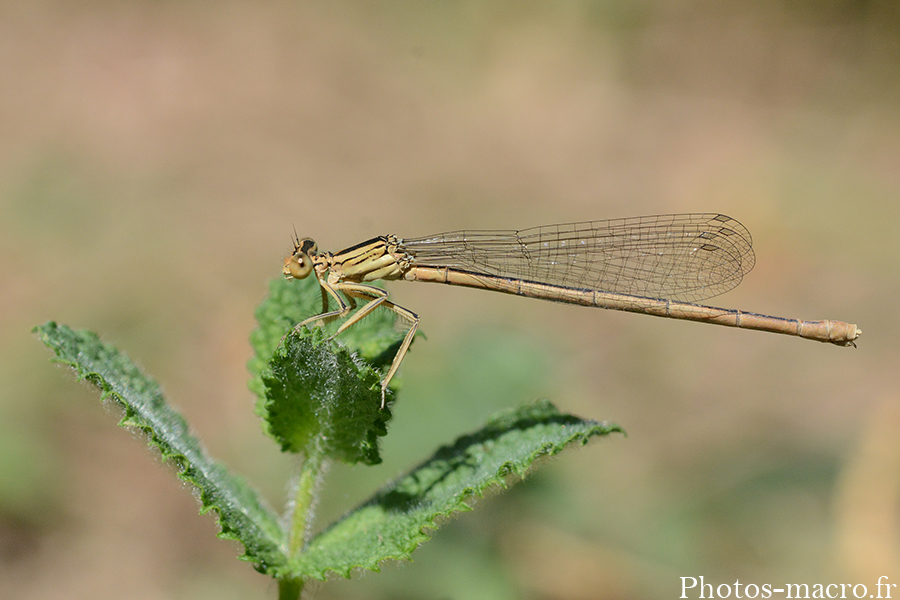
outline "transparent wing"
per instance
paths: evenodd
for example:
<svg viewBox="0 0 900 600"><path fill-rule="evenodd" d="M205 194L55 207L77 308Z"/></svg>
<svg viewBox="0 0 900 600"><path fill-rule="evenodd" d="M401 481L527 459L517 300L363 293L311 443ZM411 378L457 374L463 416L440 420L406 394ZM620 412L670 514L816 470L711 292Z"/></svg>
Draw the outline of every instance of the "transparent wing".
<svg viewBox="0 0 900 600"><path fill-rule="evenodd" d="M413 264L419 266L449 267L469 272L542 283L578 289L590 289L686 302L696 302L719 295L737 286L755 262L750 234L742 224L732 218L718 214L672 214L543 226L517 231L455 231L424 237L403 239L400 244L413 258Z"/></svg>

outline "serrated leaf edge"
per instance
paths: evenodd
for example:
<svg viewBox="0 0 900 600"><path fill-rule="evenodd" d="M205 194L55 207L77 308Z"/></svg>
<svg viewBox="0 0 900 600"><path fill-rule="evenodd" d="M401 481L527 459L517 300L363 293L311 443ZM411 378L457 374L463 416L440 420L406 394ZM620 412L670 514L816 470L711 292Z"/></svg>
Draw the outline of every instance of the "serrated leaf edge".
<svg viewBox="0 0 900 600"><path fill-rule="evenodd" d="M87 381L99 389L102 403L111 400L125 412L117 425L139 431L151 447L157 450L163 463L173 463L178 478L191 485L201 505L199 512L202 516L213 511L219 531L216 537L239 542L245 551L238 559L256 564L257 570L276 576L290 574L287 557L283 550L284 540L272 540L273 549L278 548L284 557L284 566L268 565L251 555L253 547L240 537L236 530L228 524L223 512L227 507L214 503L209 497L209 492L189 474L195 464L184 453L165 450L170 445L159 437L152 425L146 423L144 417L125 400L99 372L88 369L76 361L60 357L58 353L60 349L51 339L47 328L66 329L73 333L78 333L66 326L50 321L44 325L35 327L32 331L38 334L42 342L57 354L51 361L72 368L78 381ZM259 531L269 535L276 533L268 524L257 521L238 501L230 507L237 508ZM207 464L226 469L209 456L196 437L198 449ZM276 524L280 520L258 494L255 498L261 509L268 511ZM102 342L95 333L84 331L99 343L123 356L127 356L113 346ZM188 427L183 416L166 402L167 408ZM230 476L244 484L244 478L229 472ZM148 381L152 381L159 389L156 381L141 372ZM199 472L208 475L208 470L198 468ZM233 494L222 494L226 499L233 498ZM283 530L279 527L278 532L283 539Z"/></svg>
<svg viewBox="0 0 900 600"><path fill-rule="evenodd" d="M557 443L547 443L533 450L523 461L523 466L519 467L512 461L507 461L498 467L495 473L475 487L467 486L457 493L452 506L434 513L396 554L388 554L341 569L326 567L315 571L302 569L304 576L326 581L330 574L349 579L354 572L362 570L380 572L380 567L384 562L411 560L411 555L420 545L429 540L441 525L458 514L474 510L470 503L476 499L481 499L492 490L504 490L525 479L532 470L537 467L536 462L559 454L576 442L583 446L598 437L616 433L626 433L620 426L603 421L584 420L558 412L549 401L539 400L532 404L502 411L490 418L481 430L461 436L453 443L439 447L431 457L379 489L372 497L341 517L311 539L311 546L322 536L358 511L376 504L402 481L424 468L443 452L454 447L466 438L475 437L481 432L496 426L504 416L529 408L549 407L560 417L570 418L587 427L586 430L574 431Z"/></svg>

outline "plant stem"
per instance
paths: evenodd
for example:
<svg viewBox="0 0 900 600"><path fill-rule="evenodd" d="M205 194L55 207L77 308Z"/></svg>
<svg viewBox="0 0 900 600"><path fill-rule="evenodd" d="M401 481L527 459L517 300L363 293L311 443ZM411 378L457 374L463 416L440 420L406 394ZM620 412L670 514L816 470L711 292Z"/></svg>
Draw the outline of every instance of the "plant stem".
<svg viewBox="0 0 900 600"><path fill-rule="evenodd" d="M295 491L288 540L288 554L291 559L298 557L302 552L308 539L313 509L323 461L320 453L313 451L303 462Z"/></svg>
<svg viewBox="0 0 900 600"><path fill-rule="evenodd" d="M278 600L298 600L302 592L303 584L303 580L299 579L282 579L278 581L279 593Z"/></svg>

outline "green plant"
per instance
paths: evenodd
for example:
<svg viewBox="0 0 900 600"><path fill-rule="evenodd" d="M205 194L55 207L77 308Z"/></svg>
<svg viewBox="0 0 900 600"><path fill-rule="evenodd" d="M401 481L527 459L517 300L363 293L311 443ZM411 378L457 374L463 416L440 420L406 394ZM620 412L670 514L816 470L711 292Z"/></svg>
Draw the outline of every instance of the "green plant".
<svg viewBox="0 0 900 600"><path fill-rule="evenodd" d="M492 487L506 487L512 480L523 477L536 458L557 453L573 442L585 443L594 437L620 431L618 427L562 414L546 400L499 413L478 430L438 449L432 456L396 480L387 483L367 501L313 534L312 511L325 464L334 460L372 465L380 462L378 438L386 435L394 391L388 390L388 406L381 410L380 369L390 362L398 344L390 314L373 315L346 331L337 344L327 337L334 327L295 330L293 325L320 308L321 296L314 281L297 282L274 280L269 295L255 313L260 327L250 337L256 356L247 364L252 376L249 386L257 396L256 410L268 432L285 451L304 455L285 519L271 510L245 480L212 459L190 432L184 418L165 402L157 382L141 372L128 357L90 331L76 331L53 322L34 328L41 340L55 352L57 358L100 389L103 397L119 404L125 413L119 425L140 429L165 460L173 462L179 477L197 488L202 512L216 512L221 537L243 543L242 559L253 563L257 570L278 579L280 599L298 599L306 580L325 580L330 572L347 577L355 569L377 570L380 561L407 558L445 516L469 509L468 501Z"/></svg>

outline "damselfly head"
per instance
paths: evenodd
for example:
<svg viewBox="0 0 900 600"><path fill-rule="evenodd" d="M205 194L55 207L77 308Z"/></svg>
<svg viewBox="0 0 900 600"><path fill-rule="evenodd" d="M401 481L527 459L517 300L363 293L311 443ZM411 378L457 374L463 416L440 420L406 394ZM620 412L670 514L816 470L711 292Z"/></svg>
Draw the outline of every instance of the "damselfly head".
<svg viewBox="0 0 900 600"><path fill-rule="evenodd" d="M310 238L297 239L295 233L294 246L294 251L291 256L285 258L283 272L284 277L290 279L303 279L309 276L314 267L311 257L316 255L317 247L315 241Z"/></svg>

